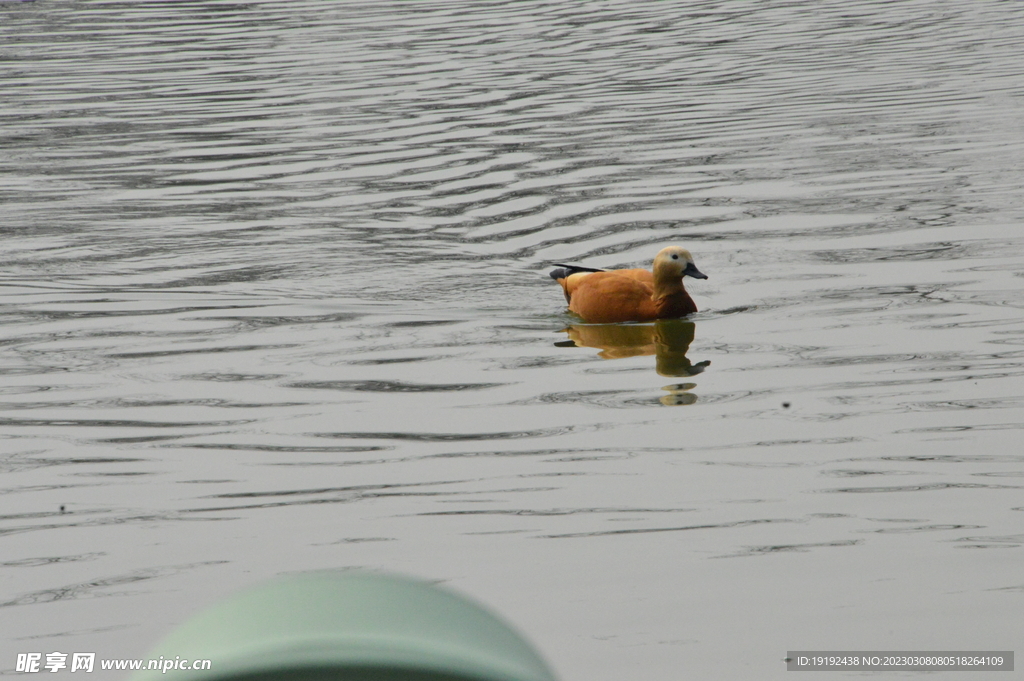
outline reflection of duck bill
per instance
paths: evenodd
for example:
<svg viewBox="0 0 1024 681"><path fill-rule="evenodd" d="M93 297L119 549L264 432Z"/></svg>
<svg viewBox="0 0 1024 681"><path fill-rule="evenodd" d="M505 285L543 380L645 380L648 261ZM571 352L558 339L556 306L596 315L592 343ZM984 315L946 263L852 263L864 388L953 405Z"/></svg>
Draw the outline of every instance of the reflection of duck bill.
<svg viewBox="0 0 1024 681"><path fill-rule="evenodd" d="M710 364L709 360L693 365L686 355L695 333L695 323L679 319L659 320L652 324L617 324L573 325L564 330L568 335L573 346L599 348L599 356L606 359L615 359L637 356L656 355L656 373L665 376L690 376L701 372Z"/></svg>

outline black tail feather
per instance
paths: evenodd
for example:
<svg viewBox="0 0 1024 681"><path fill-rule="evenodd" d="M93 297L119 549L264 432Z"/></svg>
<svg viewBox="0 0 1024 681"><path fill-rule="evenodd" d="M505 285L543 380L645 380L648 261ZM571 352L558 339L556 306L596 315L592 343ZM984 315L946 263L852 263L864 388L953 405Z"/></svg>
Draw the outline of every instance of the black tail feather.
<svg viewBox="0 0 1024 681"><path fill-rule="evenodd" d="M555 280L563 279L573 274L580 272L600 272L605 270L574 265L558 263L552 263L559 268L551 271L548 275Z"/></svg>

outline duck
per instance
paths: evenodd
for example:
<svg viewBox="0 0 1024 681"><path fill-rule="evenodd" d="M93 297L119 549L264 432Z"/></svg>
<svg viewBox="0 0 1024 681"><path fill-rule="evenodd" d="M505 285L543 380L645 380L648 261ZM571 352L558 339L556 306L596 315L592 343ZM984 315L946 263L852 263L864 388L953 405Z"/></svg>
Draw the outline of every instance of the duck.
<svg viewBox="0 0 1024 681"><path fill-rule="evenodd" d="M680 246L669 246L659 251L653 262L652 270L638 269L603 270L559 263L548 275L562 287L570 311L589 323L641 322L681 317L697 312L696 304L685 289L682 279L686 276L706 280L708 276L699 271L690 252Z"/></svg>

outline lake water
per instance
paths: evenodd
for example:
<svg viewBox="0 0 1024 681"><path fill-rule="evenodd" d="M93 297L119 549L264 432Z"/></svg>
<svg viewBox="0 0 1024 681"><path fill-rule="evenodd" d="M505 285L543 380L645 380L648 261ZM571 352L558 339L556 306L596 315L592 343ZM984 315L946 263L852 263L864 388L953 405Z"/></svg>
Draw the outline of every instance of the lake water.
<svg viewBox="0 0 1024 681"><path fill-rule="evenodd" d="M159 638L217 597L277 575L333 567L396 571L442 582L503 612L567 680L784 678L787 650L1023 650L1024 448L1024 5L1013 2L631 2L0 2L0 499L0 668L14 674L16 652L95 652L99 658L142 658ZM688 247L708 281L686 280L700 311L686 322L608 328L579 325L547 273L555 261L600 267L643 266L666 244Z"/></svg>

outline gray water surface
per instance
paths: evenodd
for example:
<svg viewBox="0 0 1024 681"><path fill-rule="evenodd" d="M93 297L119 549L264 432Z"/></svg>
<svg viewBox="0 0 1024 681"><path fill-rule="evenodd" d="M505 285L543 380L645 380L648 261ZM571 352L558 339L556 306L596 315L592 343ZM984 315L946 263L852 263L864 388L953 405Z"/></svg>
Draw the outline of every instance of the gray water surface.
<svg viewBox="0 0 1024 681"><path fill-rule="evenodd" d="M784 678L786 650L1021 650L1024 537L1024 74L1024 6L1011 2L327 2L0 2L0 632L0 670L13 671L17 652L96 652L99 659L139 658L177 624L225 593L281 574L336 567L404 572L443 582L494 607L526 634L566 680ZM601 267L645 266L664 244L685 245L709 280L686 282L701 311L685 322L610 328L580 325L546 273L554 261Z"/></svg>

